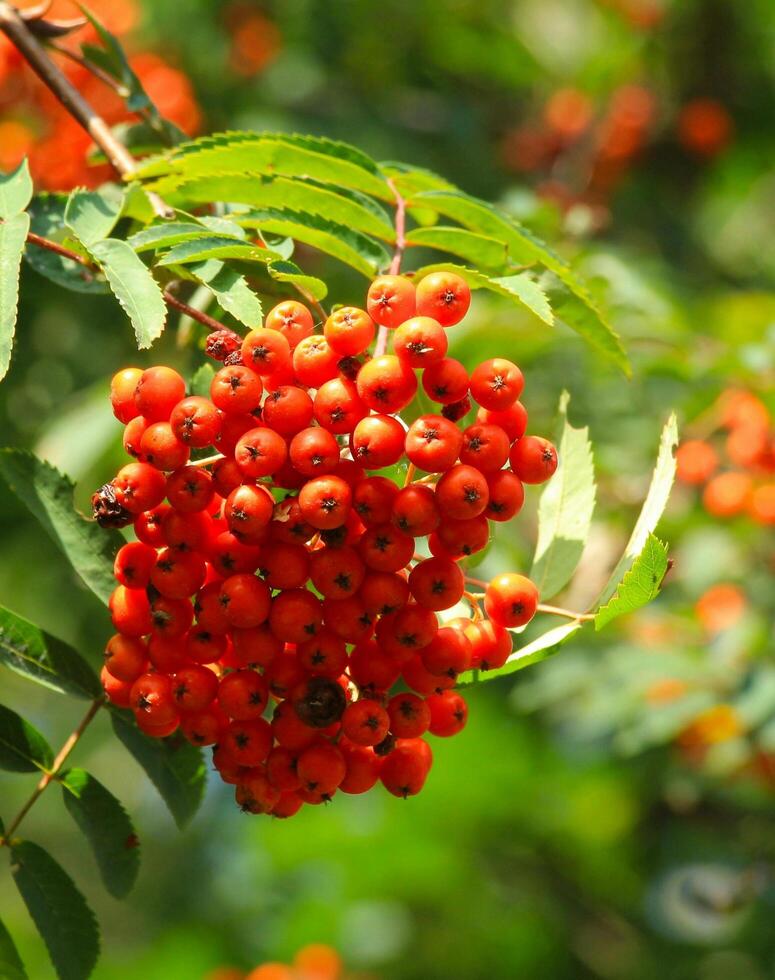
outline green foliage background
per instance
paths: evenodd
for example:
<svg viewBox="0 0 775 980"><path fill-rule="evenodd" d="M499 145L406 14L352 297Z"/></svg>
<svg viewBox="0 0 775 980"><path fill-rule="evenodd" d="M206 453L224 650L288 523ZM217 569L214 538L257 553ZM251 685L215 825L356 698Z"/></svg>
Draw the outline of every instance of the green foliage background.
<svg viewBox="0 0 775 980"><path fill-rule="evenodd" d="M772 922L775 803L771 787L737 778L733 744L705 770L690 769L666 744L692 712L719 701L753 701L751 732L759 732L774 715L772 538L745 523L715 526L680 492L659 532L678 561L668 591L654 608L598 637L589 628L550 663L470 691L470 722L463 736L438 746L433 773L422 796L406 804L375 792L281 822L241 816L216 780L194 824L180 835L145 778L117 744L106 719L98 719L76 761L121 796L141 835L142 868L137 886L125 903L104 896L93 860L52 789L24 824L82 883L103 924L104 954L94 976L112 980L199 978L221 963L246 968L315 940L337 945L352 968L399 980L422 977L685 978L769 977L775 952ZM426 164L476 195L506 202L537 232L562 236L588 276L600 276L612 319L631 355L635 377L628 383L566 331L530 326L514 310L481 303L454 336L454 354L467 362L503 353L524 367L533 431L550 431L560 390L570 390L572 424L588 425L595 445L601 505L595 521L593 573L567 604L579 607L600 591L638 512L662 424L671 406L691 420L729 383L748 385L772 401L774 350L772 108L775 37L768 3L668 2L661 27L639 32L612 7L591 1L287 0L261 8L278 26L283 45L274 61L250 82L229 72L226 5L208 0L147 2L141 32L146 42L175 54L195 85L210 128L265 128L317 133L352 141L377 157ZM5 443L32 448L77 478L80 503L121 461L118 427L108 411L106 380L119 364L172 362L189 373L199 359L168 331L151 351L137 355L130 330L109 298L63 294L30 273L24 281L17 351L0 399ZM538 114L547 96L564 84L582 88L602 107L617 89L633 82L653 90L658 108L648 144L614 192L605 231L587 237L584 208L566 217L533 193L537 179L507 170L500 150L506 132ZM1 489L0 600L98 659L108 628L104 609L81 586L18 501ZM705 163L675 141L675 112L697 94L721 99L735 119L735 139L722 155ZM751 604L742 623L720 643L708 643L691 615L692 603L717 580L743 582ZM2 702L21 705L54 746L61 743L83 709L2 673ZM52 970L7 874L0 875L0 908L32 976L48 980ZM535 493L516 534L502 535L482 568L525 567L533 550ZM671 715L643 700L648 681L667 675L696 679L700 699ZM0 797L6 817L27 797L34 777L0 777ZM358 285L347 273L323 263L313 270L359 303ZM651 650L636 624L668 626L668 647Z"/></svg>

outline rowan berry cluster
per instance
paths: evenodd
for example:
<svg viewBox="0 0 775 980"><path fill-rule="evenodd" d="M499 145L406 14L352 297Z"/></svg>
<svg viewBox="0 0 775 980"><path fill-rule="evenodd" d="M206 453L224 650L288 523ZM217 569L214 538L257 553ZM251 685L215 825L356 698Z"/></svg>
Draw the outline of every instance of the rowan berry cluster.
<svg viewBox="0 0 775 980"><path fill-rule="evenodd" d="M237 803L250 812L290 816L304 804L327 802L336 792L363 793L379 782L401 798L420 792L433 760L425 735L452 736L465 726L468 706L453 688L462 671L500 667L512 651L509 629L527 624L537 609L538 591L529 578L511 573L495 577L480 600L468 593L460 560L487 546L490 521L508 522L524 504L523 483L541 483L557 468L556 449L541 437L526 435L527 413L519 400L524 378L515 363L496 357L471 371L447 355L447 328L461 321L470 306L469 287L460 276L437 272L418 281L392 274L372 281L365 309L343 306L330 315L317 333L310 309L295 301L282 302L244 339L224 328L208 337L205 352L223 364L212 379L209 398L187 394L183 378L169 367L127 368L112 379L113 412L125 426L124 447L134 459L94 496L95 518L106 526L133 526L136 539L122 546L115 560L116 588L109 603L116 634L108 641L102 681L111 702L132 709L143 732L162 738L177 730L197 745L213 745L213 763L227 783L235 784ZM439 411L402 421L418 390L418 380ZM438 619L463 600L470 604L470 616ZM367 354L381 326L374 357ZM389 335L393 353L383 353Z"/></svg>
<svg viewBox="0 0 775 980"><path fill-rule="evenodd" d="M702 503L707 512L716 518L732 518L745 514L762 525L775 525L775 434L767 406L751 392L740 390L729 390L711 407L707 419L700 420L700 425L708 422L708 435L704 438L694 438L682 443L677 452L677 476L681 482L702 488Z"/></svg>

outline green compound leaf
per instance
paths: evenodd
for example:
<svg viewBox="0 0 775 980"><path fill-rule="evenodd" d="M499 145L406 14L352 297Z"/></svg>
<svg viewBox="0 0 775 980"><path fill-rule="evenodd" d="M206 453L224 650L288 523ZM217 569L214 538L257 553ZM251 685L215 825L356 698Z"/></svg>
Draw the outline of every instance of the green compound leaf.
<svg viewBox="0 0 775 980"><path fill-rule="evenodd" d="M262 304L257 295L250 289L245 278L233 269L218 260L211 259L204 262L191 264L187 268L195 280L206 287L212 294L221 308L249 328L261 327L263 320Z"/></svg>
<svg viewBox="0 0 775 980"><path fill-rule="evenodd" d="M46 771L50 769L54 758L53 752L46 739L37 729L15 712L0 704L0 768L12 772L25 772Z"/></svg>
<svg viewBox="0 0 775 980"><path fill-rule="evenodd" d="M32 919L45 942L51 959L60 980L86 980L90 976L98 958L100 945L99 932L94 914L70 877L44 849L29 841L23 841L11 847L12 873L17 887Z"/></svg>
<svg viewBox="0 0 775 980"><path fill-rule="evenodd" d="M164 201L187 210L216 201L234 205L246 205L253 208L286 208L310 213L347 227L392 243L395 239L393 224L384 209L371 198L356 191L338 188L307 178L293 178L252 173L229 174L215 176L209 175L186 178L175 175L163 178L146 186L160 195Z"/></svg>
<svg viewBox="0 0 775 980"><path fill-rule="evenodd" d="M319 278L307 275L294 263L288 260L277 260L268 263L267 268L270 277L276 281L290 283L307 292L314 300L321 301L327 296L328 289L326 283Z"/></svg>
<svg viewBox="0 0 775 980"><path fill-rule="evenodd" d="M353 146L323 138L280 133L226 132L201 138L181 145L163 156L152 158L139 164L134 175L142 180L178 174L186 177L252 173L297 177L301 175L329 184L352 189L387 200L393 197L375 162Z"/></svg>
<svg viewBox="0 0 775 980"><path fill-rule="evenodd" d="M68 771L59 778L62 788L65 807L88 840L97 863L103 883L110 894L117 898L124 898L134 885L139 871L140 861L138 839L131 821L121 803L97 780L84 770L75 768Z"/></svg>
<svg viewBox="0 0 775 980"><path fill-rule="evenodd" d="M253 261L265 264L277 255L272 252L231 235L214 234L211 230L208 235L200 240L188 240L174 246L157 261L157 265L164 267L200 262L212 259L231 259L247 262Z"/></svg>
<svg viewBox="0 0 775 980"><path fill-rule="evenodd" d="M406 238L407 246L422 246L453 254L477 266L499 271L504 271L508 263L508 249L505 243L494 238L453 226L434 225L430 227L414 229Z"/></svg>
<svg viewBox="0 0 775 980"><path fill-rule="evenodd" d="M357 231L307 212L284 209L263 209L251 211L244 215L240 215L235 219L244 227L254 227L265 233L286 236L310 246L351 266L368 278L372 277L389 264L390 256L381 244Z"/></svg>
<svg viewBox="0 0 775 980"><path fill-rule="evenodd" d="M100 529L95 522L88 520L76 510L73 504L74 483L49 464L26 450L4 449L0 451L0 476L56 543L87 587L106 603L115 585L113 577L113 563L115 555L124 540L116 530Z"/></svg>
<svg viewBox="0 0 775 980"><path fill-rule="evenodd" d="M91 270L76 262L43 248L30 244L24 254L25 262L41 275L70 291L94 294L106 294L110 291L108 285ZM28 208L31 219L31 232L60 244L68 235L64 220L64 213L67 199L64 194L37 194Z"/></svg>
<svg viewBox="0 0 775 980"><path fill-rule="evenodd" d="M615 618L643 607L656 598L660 591L660 587L668 568L667 546L651 533L646 541L644 547L622 579L608 603L597 610L594 622L596 630L600 630Z"/></svg>
<svg viewBox="0 0 775 980"><path fill-rule="evenodd" d="M678 443L677 419L672 413L662 431L657 459L646 498L624 553L614 569L608 582L597 602L597 607L607 603L617 589L626 571L642 551L652 533L655 529L667 504L675 477L676 467L675 450Z"/></svg>
<svg viewBox="0 0 775 980"><path fill-rule="evenodd" d="M28 980L26 971L10 934L1 919L0 922L0 976L6 980Z"/></svg>
<svg viewBox="0 0 775 980"><path fill-rule="evenodd" d="M468 686L475 683L482 683L502 677L547 659L557 653L562 645L582 627L583 623L574 620L551 629L520 649L515 650L501 668L484 672L474 671L461 675L456 686Z"/></svg>
<svg viewBox="0 0 775 980"><path fill-rule="evenodd" d="M141 766L154 784L171 813L178 827L183 828L194 815L202 801L206 779L206 768L201 750L188 742L180 734L164 739L156 739L145 735L138 729L130 712L124 712L112 709L111 720L116 735Z"/></svg>
<svg viewBox="0 0 775 980"><path fill-rule="evenodd" d="M0 662L11 670L52 690L86 699L97 698L102 692L101 685L93 670L77 651L63 641L42 630L31 622L5 608L0 605Z"/></svg>
<svg viewBox="0 0 775 980"><path fill-rule="evenodd" d="M538 539L530 577L538 588L542 598L548 599L559 593L570 580L581 558L590 529L596 494L592 449L587 428L578 429L571 426L567 420L568 394L564 393L560 402L560 413L563 425L558 449L559 467L541 494L538 513Z"/></svg>
<svg viewBox="0 0 775 980"><path fill-rule="evenodd" d="M117 239L106 239L91 246L90 251L102 270L113 293L130 320L134 329L139 349L149 348L162 333L166 322L167 309L159 285L128 243Z"/></svg>
<svg viewBox="0 0 775 980"><path fill-rule="evenodd" d="M479 271L451 263L435 263L416 270L415 276L416 280L435 272L453 272L465 279L472 290L485 289L505 298L516 304L527 309L545 323L550 326L554 324L554 317L546 295L531 273L526 272L504 277L489 277Z"/></svg>
<svg viewBox="0 0 775 980"><path fill-rule="evenodd" d="M630 372L629 363L619 338L599 308L587 286L568 264L547 245L514 219L502 213L486 202L457 191L431 190L415 194L408 203L429 208L451 218L470 230L506 243L510 259L517 264L540 264L552 272L574 298L574 305L579 304L586 308L586 317L566 317L568 324L591 344L616 363L626 375Z"/></svg>
<svg viewBox="0 0 775 980"><path fill-rule="evenodd" d="M30 202L33 192L33 186L29 171L28 163L25 158L15 170L9 173L0 173L0 220L8 220L23 212Z"/></svg>
<svg viewBox="0 0 775 980"><path fill-rule="evenodd" d="M128 244L138 253L148 251L166 249L184 242L193 240L206 239L212 237L212 229L204 225L188 222L171 221L164 223L149 225L127 239Z"/></svg>
<svg viewBox="0 0 775 980"><path fill-rule="evenodd" d="M71 193L66 205L64 215L65 222L78 240L88 247L106 238L115 226L123 206L123 195L115 198L109 197L96 191L77 189Z"/></svg>
<svg viewBox="0 0 775 980"><path fill-rule="evenodd" d="M0 223L0 380L5 376L9 368L18 313L19 281L21 262L30 225L30 218L28 214L22 213Z"/></svg>

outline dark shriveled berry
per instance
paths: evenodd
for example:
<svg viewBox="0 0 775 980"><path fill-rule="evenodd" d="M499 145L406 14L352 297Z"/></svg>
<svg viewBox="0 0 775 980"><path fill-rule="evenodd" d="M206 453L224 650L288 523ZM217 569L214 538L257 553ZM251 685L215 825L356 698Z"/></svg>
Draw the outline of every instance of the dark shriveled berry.
<svg viewBox="0 0 775 980"><path fill-rule="evenodd" d="M311 728L326 728L340 719L346 707L346 696L341 686L334 681L324 677L316 676L309 679L300 691L294 692L293 701L293 706L300 720Z"/></svg>
<svg viewBox="0 0 775 980"><path fill-rule="evenodd" d="M108 483L99 488L93 495L91 501L93 518L101 528L123 528L134 522L135 516L127 510L117 499L115 488L112 484Z"/></svg>
<svg viewBox="0 0 775 980"><path fill-rule="evenodd" d="M215 331L208 335L205 342L205 354L215 360L224 362L227 356L240 349L242 342L242 338L232 330L224 328L220 330Z"/></svg>

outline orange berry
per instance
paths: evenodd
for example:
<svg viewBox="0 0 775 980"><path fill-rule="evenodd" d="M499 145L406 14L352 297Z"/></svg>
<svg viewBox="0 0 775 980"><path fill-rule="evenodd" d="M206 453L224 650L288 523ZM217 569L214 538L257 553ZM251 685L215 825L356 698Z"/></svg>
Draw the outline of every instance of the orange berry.
<svg viewBox="0 0 775 980"><path fill-rule="evenodd" d="M730 517L739 514L745 510L749 503L752 486L751 477L747 474L734 471L730 471L716 476L708 483L703 494L703 504L708 513L716 517Z"/></svg>
<svg viewBox="0 0 775 980"><path fill-rule="evenodd" d="M684 483L694 485L706 483L718 466L718 459L715 449L707 442L700 440L689 440L679 446L676 454L677 470L677 478Z"/></svg>
<svg viewBox="0 0 775 980"><path fill-rule="evenodd" d="M722 583L710 587L699 599L695 605L695 612L702 626L710 633L717 633L732 627L739 621L745 611L747 603L745 595L737 585Z"/></svg>

